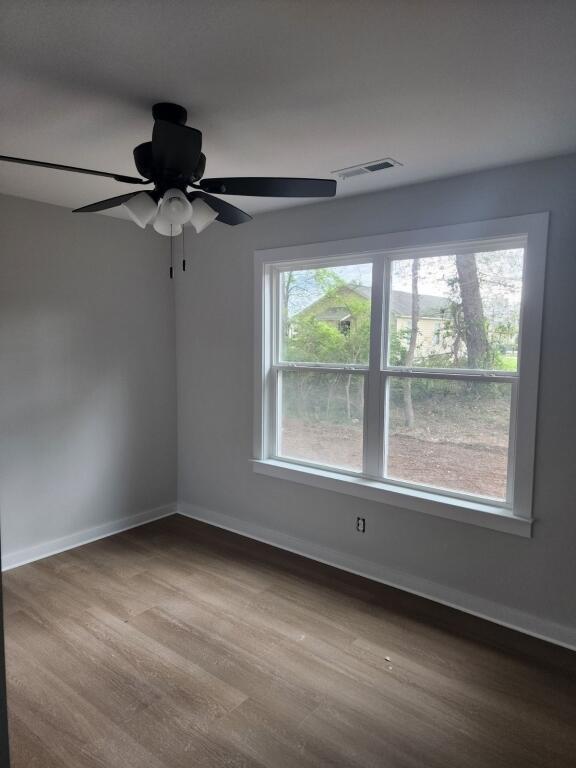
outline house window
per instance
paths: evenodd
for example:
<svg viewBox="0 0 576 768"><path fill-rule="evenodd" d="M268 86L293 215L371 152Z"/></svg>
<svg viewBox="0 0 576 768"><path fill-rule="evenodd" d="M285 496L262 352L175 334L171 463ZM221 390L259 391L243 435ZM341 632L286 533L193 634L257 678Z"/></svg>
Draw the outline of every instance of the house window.
<svg viewBox="0 0 576 768"><path fill-rule="evenodd" d="M339 329L341 333L345 336L349 336L351 331L351 325L352 321L350 316L339 321Z"/></svg>
<svg viewBox="0 0 576 768"><path fill-rule="evenodd" d="M536 389L546 227L545 213L523 217L257 253L258 340L256 467L258 471L503 530L529 535L536 401Z"/></svg>

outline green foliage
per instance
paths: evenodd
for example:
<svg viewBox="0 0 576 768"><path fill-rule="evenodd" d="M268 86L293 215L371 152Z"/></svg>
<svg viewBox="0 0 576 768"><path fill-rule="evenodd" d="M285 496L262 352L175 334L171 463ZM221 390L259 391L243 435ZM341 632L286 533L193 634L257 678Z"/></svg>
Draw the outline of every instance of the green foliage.
<svg viewBox="0 0 576 768"><path fill-rule="evenodd" d="M370 339L370 302L365 298L357 294L340 278L329 270L317 270L315 277L323 291L323 296L316 302L310 311L304 310L288 322L288 329L284 336L284 359L293 362L343 363L368 363ZM350 328L344 332L338 326L336 322L329 322L318 317L325 311L334 306L342 307L344 312L350 319Z"/></svg>
<svg viewBox="0 0 576 768"><path fill-rule="evenodd" d="M318 320L312 316L297 319L291 326L291 337L286 340L284 356L288 361L299 362L338 362L344 359L345 337L338 329L324 322Z"/></svg>
<svg viewBox="0 0 576 768"><path fill-rule="evenodd" d="M511 353L513 354L501 355L499 359L499 370L513 372L517 371L517 353Z"/></svg>
<svg viewBox="0 0 576 768"><path fill-rule="evenodd" d="M407 348L407 344L404 344L400 334L392 327L389 331L389 358L392 365L402 365L405 358Z"/></svg>
<svg viewBox="0 0 576 768"><path fill-rule="evenodd" d="M352 290L351 286L330 269L319 269L314 272L315 287L322 296L311 305L289 319L285 310L285 327L283 337L283 358L289 362L367 364L369 358L370 336L370 301ZM283 377L283 389L284 415L288 418L294 417L312 421L346 424L356 423L362 419L363 409L363 377L357 374L339 373L324 373L299 371L285 373ZM338 321L344 317L349 318L349 326L339 327ZM332 314L330 320L322 318L323 314Z"/></svg>

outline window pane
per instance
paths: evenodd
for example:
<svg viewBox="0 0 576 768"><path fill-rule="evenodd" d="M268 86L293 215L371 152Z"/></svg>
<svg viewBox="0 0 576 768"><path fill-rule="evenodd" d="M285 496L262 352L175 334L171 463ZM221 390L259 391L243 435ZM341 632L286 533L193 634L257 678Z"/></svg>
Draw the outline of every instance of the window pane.
<svg viewBox="0 0 576 768"><path fill-rule="evenodd" d="M372 264L353 265L284 271L280 273L280 315L279 322L280 332L279 355L281 361L328 363L367 364L369 352Z"/></svg>
<svg viewBox="0 0 576 768"><path fill-rule="evenodd" d="M390 299L388 364L410 367L460 368L517 371L517 363L523 258L524 252L522 248L469 254L433 256L392 261Z"/></svg>
<svg viewBox="0 0 576 768"><path fill-rule="evenodd" d="M278 453L284 457L362 472L363 442L364 374L337 372L310 372L300 371L283 371L279 376L279 402L280 423Z"/></svg>
<svg viewBox="0 0 576 768"><path fill-rule="evenodd" d="M472 382L391 377L388 381L387 465L385 473L389 478L503 500L506 496L508 466L507 462L511 405L511 385L502 383Z"/></svg>

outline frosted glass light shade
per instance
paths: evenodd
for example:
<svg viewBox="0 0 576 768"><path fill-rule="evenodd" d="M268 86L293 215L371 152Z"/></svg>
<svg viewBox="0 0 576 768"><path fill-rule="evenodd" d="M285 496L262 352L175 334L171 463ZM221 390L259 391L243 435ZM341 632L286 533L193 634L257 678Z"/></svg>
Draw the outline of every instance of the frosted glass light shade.
<svg viewBox="0 0 576 768"><path fill-rule="evenodd" d="M192 214L192 207L185 194L181 190L174 188L166 191L160 205L160 211L163 220L175 225L182 225L188 221Z"/></svg>
<svg viewBox="0 0 576 768"><path fill-rule="evenodd" d="M141 192L122 204L127 210L132 220L141 228L145 228L156 215L158 208L157 204L150 196L147 192Z"/></svg>
<svg viewBox="0 0 576 768"><path fill-rule="evenodd" d="M195 199L193 205L193 209L192 216L190 220L197 234L201 233L205 229L217 218L218 214L217 212L201 199Z"/></svg>
<svg viewBox="0 0 576 768"><path fill-rule="evenodd" d="M157 233L166 236L179 236L182 232L182 225L177 224L173 224L165 219L161 212L160 212L154 221L153 228Z"/></svg>

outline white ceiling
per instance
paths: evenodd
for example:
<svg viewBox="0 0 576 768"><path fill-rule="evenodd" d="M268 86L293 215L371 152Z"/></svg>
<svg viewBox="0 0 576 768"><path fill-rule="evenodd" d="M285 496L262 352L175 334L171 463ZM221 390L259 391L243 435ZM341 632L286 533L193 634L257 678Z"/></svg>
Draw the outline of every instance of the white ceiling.
<svg viewBox="0 0 576 768"><path fill-rule="evenodd" d="M576 0L49 0L3 0L0 36L0 153L135 175L132 147L150 138L152 123L150 108L155 101L175 101L188 107L190 124L203 130L208 175L283 175L328 177L331 170L391 155L405 166L339 183L339 195L353 194L497 165L576 150ZM0 163L0 191L73 208L133 189L110 180ZM252 213L303 201L226 198Z"/></svg>

